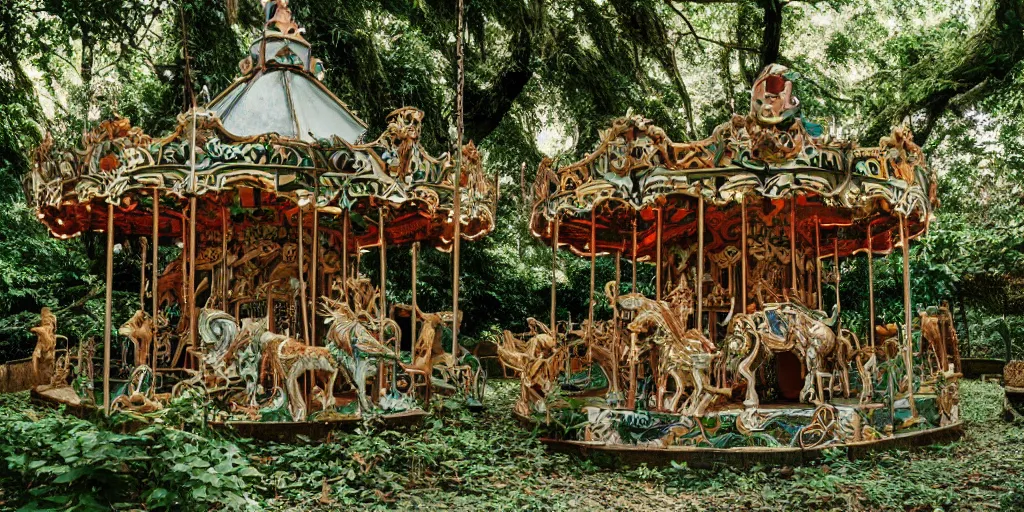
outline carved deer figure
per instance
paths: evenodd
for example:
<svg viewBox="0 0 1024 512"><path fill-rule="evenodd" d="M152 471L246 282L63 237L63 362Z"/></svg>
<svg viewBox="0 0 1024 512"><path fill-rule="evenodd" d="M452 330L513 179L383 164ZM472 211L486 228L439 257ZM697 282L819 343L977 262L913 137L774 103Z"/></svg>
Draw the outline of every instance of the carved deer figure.
<svg viewBox="0 0 1024 512"><path fill-rule="evenodd" d="M118 332L120 335L128 337L132 343L134 348L134 366L139 367L145 365L149 366L149 358L155 336L155 327L152 317L142 310L138 310L129 320L119 327Z"/></svg>
<svg viewBox="0 0 1024 512"><path fill-rule="evenodd" d="M383 319L383 331L391 335L383 341L378 339L381 320L371 317L365 310L357 311L352 308L347 301L335 300L322 296L320 311L329 327L326 339L335 356L341 363L340 367L348 381L355 387L361 410L369 410L373 407L366 394L365 385L368 378L376 373L375 365L370 365L366 356L373 356L396 360L400 358L391 347L395 339L399 339L401 335L398 325L392 319ZM372 302L372 294L366 301ZM367 325L374 327L372 331Z"/></svg>
<svg viewBox="0 0 1024 512"><path fill-rule="evenodd" d="M37 342L32 355L32 366L35 379L40 382L46 382L49 376L43 374L52 371L55 361L56 339L64 337L56 334L57 326L57 319L48 307L43 307L40 314L40 321L39 325L29 330L37 336Z"/></svg>
<svg viewBox="0 0 1024 512"><path fill-rule="evenodd" d="M960 360L957 336L953 324L952 317L945 303L935 314L930 314L927 309L919 309L920 326L922 337L922 351L925 355L930 349L934 354L938 372L946 372L952 363L954 370L960 371Z"/></svg>
<svg viewBox="0 0 1024 512"><path fill-rule="evenodd" d="M646 339L660 347L658 362L661 378L657 385L657 396L658 406L670 412L681 412L687 415L702 416L714 397L706 395L708 392L727 397L731 396L731 389L713 386L710 381L710 363L719 354L710 341L694 328L681 332L681 326L675 325L669 309L663 304L657 304L656 308L642 310L628 326L628 330L636 334L647 333ZM664 397L669 376L674 380L675 388L673 395L665 402ZM678 409L679 401L688 385L692 385L693 389L683 407Z"/></svg>
<svg viewBox="0 0 1024 512"><path fill-rule="evenodd" d="M527 416L535 409L541 412L547 410L543 400L553 389L566 354L565 350L558 349L555 337L547 326L533 318L528 318L527 322L530 329L528 333L529 339L524 342L506 330L498 341L498 354L503 364L517 371L520 375L521 387L521 395L514 408L517 413Z"/></svg>
<svg viewBox="0 0 1024 512"><path fill-rule="evenodd" d="M325 396L322 400L322 410L327 410L333 403L333 390L338 371L338 364L327 347L311 346L289 337L264 331L260 339L264 359L270 362L271 367L285 382L284 388L293 421L305 421L307 413L304 396L298 384L298 378L308 371L320 371L329 373L327 385L324 389Z"/></svg>

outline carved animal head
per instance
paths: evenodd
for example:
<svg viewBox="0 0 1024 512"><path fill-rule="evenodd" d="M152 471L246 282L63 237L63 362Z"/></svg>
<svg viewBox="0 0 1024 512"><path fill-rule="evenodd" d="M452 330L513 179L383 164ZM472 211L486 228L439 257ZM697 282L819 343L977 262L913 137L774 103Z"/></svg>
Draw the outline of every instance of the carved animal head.
<svg viewBox="0 0 1024 512"><path fill-rule="evenodd" d="M148 363L150 350L155 333L154 323L150 316L142 310L137 310L135 314L126 322L118 328L118 333L129 338L135 347L135 365L140 366Z"/></svg>
<svg viewBox="0 0 1024 512"><path fill-rule="evenodd" d="M756 337L756 326L751 315L741 313L734 316L728 327L726 336L724 340L724 344L730 354L744 353L748 351L755 335Z"/></svg>
<svg viewBox="0 0 1024 512"><path fill-rule="evenodd" d="M152 323L148 314L142 310L137 310L133 316L126 322L119 327L118 334L128 337L134 341L138 342L140 336L152 335ZM143 331L149 329L148 333Z"/></svg>
<svg viewBox="0 0 1024 512"><path fill-rule="evenodd" d="M266 332L268 328L268 321L266 317L260 318L246 318L242 319L241 326L232 343L234 345L255 340L260 340L262 334Z"/></svg>
<svg viewBox="0 0 1024 512"><path fill-rule="evenodd" d="M281 254L281 258L283 262L288 263L293 263L297 261L298 249L297 244L293 243L287 243L282 247Z"/></svg>

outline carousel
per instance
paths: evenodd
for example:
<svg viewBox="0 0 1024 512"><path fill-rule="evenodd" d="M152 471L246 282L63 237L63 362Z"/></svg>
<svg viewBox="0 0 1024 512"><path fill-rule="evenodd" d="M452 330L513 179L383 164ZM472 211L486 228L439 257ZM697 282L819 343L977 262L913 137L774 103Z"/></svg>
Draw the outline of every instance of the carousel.
<svg viewBox="0 0 1024 512"><path fill-rule="evenodd" d="M180 114L176 131L163 138L150 137L124 119L108 120L83 137L80 150L56 151L48 136L34 154L34 167L24 181L26 195L53 236L65 239L90 231L106 233L106 308L101 375L92 368L94 344L85 340L57 362L53 382L34 389L34 398L86 408L152 414L182 396L201 397L210 423L233 426L255 436L268 423L342 423L373 415L401 423L420 417L432 393L459 393L474 401L481 401L485 376L478 362L458 345L458 263L460 242L478 239L493 230L498 184L483 175L480 155L471 142L452 155L431 156L420 144L422 111L405 107L389 114L385 133L367 142L365 124L321 83L323 67L291 16L286 0L264 1L266 26L240 65L242 76L205 106ZM452 311L423 312L416 303L416 265L421 245L452 253L455 278ZM112 321L113 254L126 248L141 259L138 309L115 333ZM385 252L404 247L411 251L411 304L387 304ZM56 336L56 319L43 318L38 336ZM379 283L364 277L360 269L379 265Z"/></svg>
<svg viewBox="0 0 1024 512"><path fill-rule="evenodd" d="M833 138L824 127L803 119L794 86L798 76L780 65L766 67L753 86L749 113L735 114L703 141L676 143L648 120L634 115L615 120L593 152L574 164L557 166L548 158L538 168L530 228L535 237L552 248L553 270L557 269L560 248L591 261L589 317L577 324L557 318L553 275L550 320L529 319L526 334L503 333L499 353L504 365L519 372L522 390L514 412L525 423L540 425L552 447L604 451L646 460L665 458L695 462L729 459L751 462L798 460L816 456L825 447L905 444L959 435L958 400L959 355L949 308L913 308L907 254L910 242L926 235L936 205L936 177L906 128L896 128L873 148ZM903 253L903 319L869 326L842 325L840 299L841 259L867 258L871 319L875 319L873 259L895 251ZM636 267L643 262L655 267L654 297L638 293ZM615 258L615 279L602 287L594 281L596 258ZM611 307L611 318L595 319L594 305L601 291ZM622 257L631 261L632 276L622 280ZM822 285L836 289L833 298Z"/></svg>

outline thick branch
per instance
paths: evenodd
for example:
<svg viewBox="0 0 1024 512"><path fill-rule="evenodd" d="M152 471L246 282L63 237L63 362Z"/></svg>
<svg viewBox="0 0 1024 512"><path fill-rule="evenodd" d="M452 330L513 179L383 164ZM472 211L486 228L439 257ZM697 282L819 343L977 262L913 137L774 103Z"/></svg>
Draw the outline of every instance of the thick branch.
<svg viewBox="0 0 1024 512"><path fill-rule="evenodd" d="M686 133L691 138L695 137L692 102L686 86L678 67L673 44L672 45L664 22L653 5L635 0L613 0L612 4L615 8L623 31L627 37L634 41L656 60L671 80L682 102L686 118Z"/></svg>
<svg viewBox="0 0 1024 512"><path fill-rule="evenodd" d="M729 49L758 53L759 50L755 48L741 45L736 43L718 40L702 36L698 34L687 16L670 1L668 3L669 7L682 19L687 26L690 33L694 39L699 49L703 50L702 42L707 42Z"/></svg>
<svg viewBox="0 0 1024 512"><path fill-rule="evenodd" d="M484 88L470 81L465 82L464 103L468 108L464 113L465 135L468 140L480 141L496 129L501 121L509 111L534 74L530 64L533 52L533 46L530 31L524 28L511 40L509 49L512 55L510 62L498 75L489 87Z"/></svg>
<svg viewBox="0 0 1024 512"><path fill-rule="evenodd" d="M927 110L927 116L938 118L952 104L961 104L961 97L969 97L972 90L985 82L1002 82L1024 58L1024 4L1017 0L992 0L987 9L984 21L976 32L959 45L957 51L944 53L934 52L910 67L894 80L892 76L878 76L868 84L869 89L891 88L900 93L895 98L887 97L886 103L874 105L871 124L865 134L866 140L875 140L888 132L892 124L900 122L906 117ZM924 130L915 135L915 142L923 145L930 133L929 123L925 122Z"/></svg>

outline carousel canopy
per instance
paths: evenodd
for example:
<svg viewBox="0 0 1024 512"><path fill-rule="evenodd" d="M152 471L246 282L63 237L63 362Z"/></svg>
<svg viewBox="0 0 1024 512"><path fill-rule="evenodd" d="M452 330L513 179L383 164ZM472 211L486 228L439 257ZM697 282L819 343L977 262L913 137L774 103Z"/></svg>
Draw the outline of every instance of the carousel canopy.
<svg viewBox="0 0 1024 512"><path fill-rule="evenodd" d="M251 45L249 56L239 64L243 75L211 102L207 109L216 114L226 131L241 138L276 132L280 136L311 142L319 138L326 139L337 137L349 143L359 142L366 131L366 125L351 112L346 105L320 83L324 71L321 61L311 55L310 44L301 36L302 31L292 20L287 5L270 2L265 6L267 21L264 35Z"/></svg>
<svg viewBox="0 0 1024 512"><path fill-rule="evenodd" d="M907 128L897 127L875 147L859 147L855 142L832 139L823 128L802 118L793 83L798 77L783 66L768 66L753 85L750 111L718 126L709 138L693 142L674 143L664 131L639 115L616 119L602 134L596 150L578 162L556 168L552 159L545 159L538 168L531 228L534 235L551 245L558 222L558 243L581 255L621 252L645 261L655 256L657 215L661 214L663 244L689 245L696 240L699 210L703 205L706 251L717 251L740 244L741 205L745 206L748 219L758 218L767 225L795 223L800 249L810 254L831 255L847 256L869 248L876 253L890 253L899 239L899 219L905 217L910 239L924 233L936 200L935 177ZM597 242L590 248L592 229Z"/></svg>
<svg viewBox="0 0 1024 512"><path fill-rule="evenodd" d="M462 238L473 241L493 230L493 212L497 197L496 184L484 178L480 156L472 142L462 148L462 168L457 172L451 155L430 156L419 142L423 112L406 106L389 114L387 131L370 143L357 143L364 126L315 78L323 66L308 54L309 47L292 21L286 2L274 1L267 4L267 30L241 65L245 75L207 107L194 109L179 116L177 129L164 138L152 138L123 118L106 121L83 137L81 150L57 151L49 135L34 153L34 167L24 179L26 196L55 237L71 237L88 230L105 230L108 203L115 205L115 230L122 235L151 234L154 192L160 199L159 235L181 237L187 197L198 196L198 229L219 228L226 220L224 210L236 207L276 210L263 221L295 225L296 203L327 216L320 229L333 229L338 214L349 212L353 221L348 242L352 250L379 243L378 209L384 209L384 237L390 245L422 241L445 251L451 244L454 231L453 197L457 185L461 194L460 222Z"/></svg>

